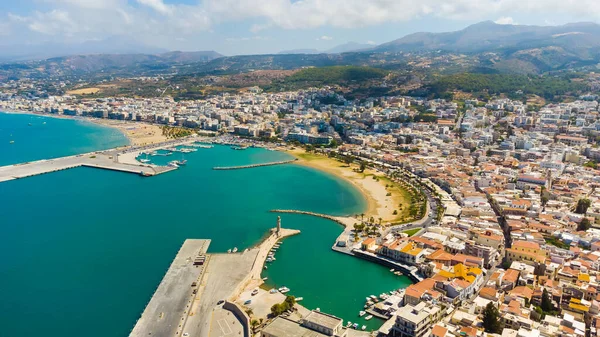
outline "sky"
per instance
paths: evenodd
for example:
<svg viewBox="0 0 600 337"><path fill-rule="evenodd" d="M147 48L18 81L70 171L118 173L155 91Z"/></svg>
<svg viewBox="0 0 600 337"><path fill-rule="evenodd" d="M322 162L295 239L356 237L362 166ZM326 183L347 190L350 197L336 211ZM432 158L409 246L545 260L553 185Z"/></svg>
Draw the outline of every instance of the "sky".
<svg viewBox="0 0 600 337"><path fill-rule="evenodd" d="M600 1L595 0L336 0L0 0L0 48L7 49L17 46L68 46L101 41L115 41L132 46L145 46L157 49L190 51L213 50L225 55L257 54L276 53L283 50L306 49L326 50L351 41L364 44L381 44L419 31L438 32L459 30L471 24L486 20L504 24L553 25L585 21L600 22Z"/></svg>

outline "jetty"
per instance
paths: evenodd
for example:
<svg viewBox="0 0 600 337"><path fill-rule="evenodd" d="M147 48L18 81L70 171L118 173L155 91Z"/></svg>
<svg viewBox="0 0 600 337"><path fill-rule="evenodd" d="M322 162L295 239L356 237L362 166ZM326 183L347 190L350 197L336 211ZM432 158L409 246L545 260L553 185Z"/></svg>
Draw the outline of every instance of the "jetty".
<svg viewBox="0 0 600 337"><path fill-rule="evenodd" d="M250 319L241 306L233 301L241 292L256 287L259 282L263 282L260 276L266 257L275 244L287 236L299 234L298 230L279 228L273 228L263 240L256 246L237 253L206 253L211 240L202 240L188 239L184 243L131 333L132 337L153 336L192 336L205 337L223 335L223 334L250 337Z"/></svg>
<svg viewBox="0 0 600 337"><path fill-rule="evenodd" d="M170 147L183 145L197 141L194 139L170 141L146 146L131 146L115 149L62 157L51 159L46 159L4 166L0 166L0 182L8 181L80 167L88 167L136 174L148 177L172 171L177 169L176 167L162 166L150 164L144 164L135 159L143 152L150 152Z"/></svg>
<svg viewBox="0 0 600 337"><path fill-rule="evenodd" d="M353 224L359 220L349 217L335 216L324 214L307 211L297 210L274 209L269 211L272 213L281 213L296 214L300 214L323 218L333 221L347 228L352 228Z"/></svg>
<svg viewBox="0 0 600 337"><path fill-rule="evenodd" d="M281 161L266 163L247 165L238 166L222 167L213 167L213 170L231 170L244 169L268 166L280 165L292 163L298 160L299 159L293 159L291 160Z"/></svg>

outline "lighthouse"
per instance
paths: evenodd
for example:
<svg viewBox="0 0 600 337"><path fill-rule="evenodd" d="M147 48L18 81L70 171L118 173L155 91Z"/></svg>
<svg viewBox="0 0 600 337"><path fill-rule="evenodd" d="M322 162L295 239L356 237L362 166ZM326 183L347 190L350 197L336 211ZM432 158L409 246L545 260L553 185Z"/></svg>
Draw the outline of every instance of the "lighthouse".
<svg viewBox="0 0 600 337"><path fill-rule="evenodd" d="M281 218L279 215L277 218L277 225L276 232L278 236L280 236L281 228Z"/></svg>

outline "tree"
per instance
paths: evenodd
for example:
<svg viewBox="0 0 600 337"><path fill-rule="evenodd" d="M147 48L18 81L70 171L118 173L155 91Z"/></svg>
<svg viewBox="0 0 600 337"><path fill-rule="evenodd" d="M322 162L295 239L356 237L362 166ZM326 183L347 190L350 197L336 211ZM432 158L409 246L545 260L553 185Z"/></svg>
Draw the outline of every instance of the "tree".
<svg viewBox="0 0 600 337"><path fill-rule="evenodd" d="M492 333L502 333L502 328L499 315L499 312L493 302L491 302L486 305L483 315L483 324L485 332Z"/></svg>
<svg viewBox="0 0 600 337"><path fill-rule="evenodd" d="M259 324L260 324L258 320L254 319L253 319L250 324L251 324L252 329L255 330Z"/></svg>
<svg viewBox="0 0 600 337"><path fill-rule="evenodd" d="M360 162L360 166L359 170L361 174L362 173L365 171L366 167L366 163L363 161Z"/></svg>
<svg viewBox="0 0 600 337"><path fill-rule="evenodd" d="M575 213L580 214L586 214L588 209L591 205L591 200L590 200L586 198L583 198L578 200L575 210Z"/></svg>
<svg viewBox="0 0 600 337"><path fill-rule="evenodd" d="M354 159L350 156L344 156L343 159L344 163L345 163L349 166L353 161Z"/></svg>
<svg viewBox="0 0 600 337"><path fill-rule="evenodd" d="M591 223L588 218L583 218L580 223L579 223L577 227L577 231L586 231L591 228Z"/></svg>
<svg viewBox="0 0 600 337"><path fill-rule="evenodd" d="M544 313L547 313L552 311L553 310L553 306L548 292L546 289L544 289L542 295L541 304L541 308Z"/></svg>

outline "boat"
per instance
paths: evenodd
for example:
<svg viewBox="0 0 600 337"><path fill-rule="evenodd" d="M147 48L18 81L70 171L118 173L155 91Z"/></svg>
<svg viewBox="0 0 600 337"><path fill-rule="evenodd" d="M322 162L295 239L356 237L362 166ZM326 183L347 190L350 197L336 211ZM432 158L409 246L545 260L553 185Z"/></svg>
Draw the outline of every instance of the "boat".
<svg viewBox="0 0 600 337"><path fill-rule="evenodd" d="M358 329L358 325L359 327L358 323L355 323L352 325L353 329Z"/></svg>
<svg viewBox="0 0 600 337"><path fill-rule="evenodd" d="M373 301L377 300L377 297L375 295L370 295L370 297L369 295L370 299L375 300Z"/></svg>
<svg viewBox="0 0 600 337"><path fill-rule="evenodd" d="M281 293L284 294L290 291L290 289L284 286L282 287L281 287L277 290Z"/></svg>
<svg viewBox="0 0 600 337"><path fill-rule="evenodd" d="M43 125L47 124L45 123L47 122L43 122Z"/></svg>
<svg viewBox="0 0 600 337"><path fill-rule="evenodd" d="M138 160L142 163L149 163L150 161L150 159L148 159L148 155L150 154L146 153L145 152L146 158Z"/></svg>
<svg viewBox="0 0 600 337"><path fill-rule="evenodd" d="M177 165L182 166L182 165L186 165L187 164L187 160L178 160L180 161L176 161Z"/></svg>
<svg viewBox="0 0 600 337"><path fill-rule="evenodd" d="M274 294L278 292L278 290L274 288L269 291L270 294Z"/></svg>
<svg viewBox="0 0 600 337"><path fill-rule="evenodd" d="M303 297L299 297L295 298L295 300L296 302L304 300L303 299Z"/></svg>
<svg viewBox="0 0 600 337"><path fill-rule="evenodd" d="M268 257L266 260L266 262L271 262L274 260L272 258Z"/></svg>
<svg viewBox="0 0 600 337"><path fill-rule="evenodd" d="M180 166L177 163L177 161L172 161L168 163L168 166L177 168Z"/></svg>
<svg viewBox="0 0 600 337"><path fill-rule="evenodd" d="M12 140L8 143L13 144L16 142L13 140Z"/></svg>
<svg viewBox="0 0 600 337"><path fill-rule="evenodd" d="M373 317L373 315L369 315L365 317L365 320L371 320Z"/></svg>
<svg viewBox="0 0 600 337"><path fill-rule="evenodd" d="M366 326L364 324L361 328L362 331L366 330Z"/></svg>
<svg viewBox="0 0 600 337"><path fill-rule="evenodd" d="M258 288L256 288L251 292L251 296L253 296L257 295L259 291Z"/></svg>
<svg viewBox="0 0 600 337"><path fill-rule="evenodd" d="M347 325L345 326L348 328L352 326L352 322L348 321Z"/></svg>
<svg viewBox="0 0 600 337"><path fill-rule="evenodd" d="M265 281L269 278L265 277L261 279L263 280L264 281Z"/></svg>
<svg viewBox="0 0 600 337"><path fill-rule="evenodd" d="M153 175L152 174L147 172L141 171L140 170L140 175L144 177L148 177Z"/></svg>
<svg viewBox="0 0 600 337"><path fill-rule="evenodd" d="M227 253L231 253L231 249L229 249L228 248Z"/></svg>
<svg viewBox="0 0 600 337"><path fill-rule="evenodd" d="M237 246L236 248L235 246L232 251L234 253L236 253L238 250Z"/></svg>
<svg viewBox="0 0 600 337"><path fill-rule="evenodd" d="M360 311L359 313L359 317L363 317L366 313L365 311Z"/></svg>

